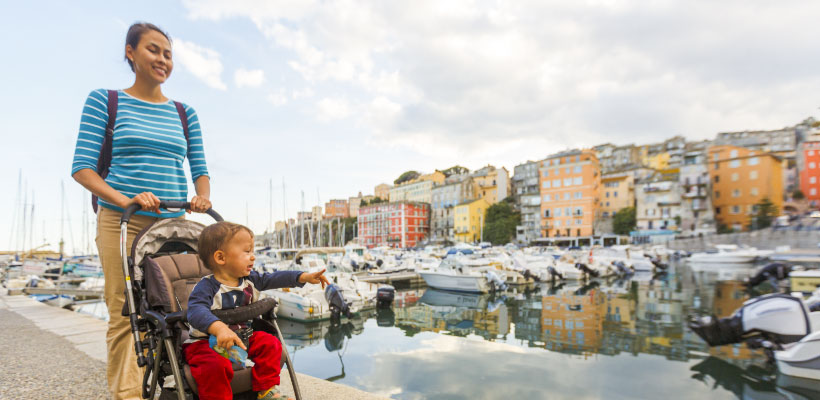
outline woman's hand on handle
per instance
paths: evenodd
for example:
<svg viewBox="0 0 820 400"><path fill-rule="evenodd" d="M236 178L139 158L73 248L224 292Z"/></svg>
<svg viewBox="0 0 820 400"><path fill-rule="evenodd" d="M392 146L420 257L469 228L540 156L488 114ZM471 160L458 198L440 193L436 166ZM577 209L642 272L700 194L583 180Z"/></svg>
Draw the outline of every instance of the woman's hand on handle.
<svg viewBox="0 0 820 400"><path fill-rule="evenodd" d="M209 199L203 196L194 196L190 202L190 208L186 211L189 213L194 212L203 213L212 208L212 205Z"/></svg>
<svg viewBox="0 0 820 400"><path fill-rule="evenodd" d="M138 204L143 211L149 211L159 213L160 200L157 196L150 192L144 192L135 196L125 205L126 207L131 204Z"/></svg>

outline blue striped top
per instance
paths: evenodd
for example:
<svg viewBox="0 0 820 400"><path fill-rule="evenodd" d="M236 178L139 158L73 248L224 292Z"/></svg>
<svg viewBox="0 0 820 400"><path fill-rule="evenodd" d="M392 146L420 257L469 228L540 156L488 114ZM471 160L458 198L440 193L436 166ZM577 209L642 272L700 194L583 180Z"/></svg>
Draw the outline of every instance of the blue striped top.
<svg viewBox="0 0 820 400"><path fill-rule="evenodd" d="M129 197L145 192L153 192L160 200L173 201L187 201L187 186L183 165L184 158L188 157L193 182L202 175L208 175L200 126L196 112L192 107L183 104L187 117L189 129L189 140L187 145L179 115L173 101L154 103L138 99L120 90L118 94L118 105L113 137L111 167L105 180L112 188ZM91 91L84 105L72 167L72 175L84 168L96 169L108 119L107 103L109 94L103 89ZM137 214L164 218L179 217L185 212L164 212L160 214L138 210ZM99 198L99 206L123 212L120 208Z"/></svg>

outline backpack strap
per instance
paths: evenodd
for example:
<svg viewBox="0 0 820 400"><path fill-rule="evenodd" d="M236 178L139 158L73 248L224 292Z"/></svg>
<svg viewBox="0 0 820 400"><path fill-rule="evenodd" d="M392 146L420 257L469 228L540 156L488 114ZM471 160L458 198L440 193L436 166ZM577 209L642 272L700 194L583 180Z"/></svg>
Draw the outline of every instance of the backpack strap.
<svg viewBox="0 0 820 400"><path fill-rule="evenodd" d="M187 114L182 103L178 102L179 101L174 101L174 103L181 121L186 142L189 142L189 131Z"/></svg>
<svg viewBox="0 0 820 400"><path fill-rule="evenodd" d="M108 115L108 119L103 140L98 159L96 171L103 180L108 174L111 163L112 157L113 136L116 119L118 102L118 90L107 90L108 98L107 107ZM95 213L98 211L98 200L97 196L92 194L92 206Z"/></svg>

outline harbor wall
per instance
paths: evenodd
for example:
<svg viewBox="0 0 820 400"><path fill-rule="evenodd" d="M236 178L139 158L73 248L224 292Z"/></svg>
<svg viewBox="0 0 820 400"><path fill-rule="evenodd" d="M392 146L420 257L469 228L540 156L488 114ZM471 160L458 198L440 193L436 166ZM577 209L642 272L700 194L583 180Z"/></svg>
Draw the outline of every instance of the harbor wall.
<svg viewBox="0 0 820 400"><path fill-rule="evenodd" d="M760 249L773 250L780 246L789 246L793 249L817 249L820 242L820 231L771 230L767 229L758 231L724 234L716 234L670 241L667 245L670 249L694 252L706 251L718 244L725 244L746 245Z"/></svg>

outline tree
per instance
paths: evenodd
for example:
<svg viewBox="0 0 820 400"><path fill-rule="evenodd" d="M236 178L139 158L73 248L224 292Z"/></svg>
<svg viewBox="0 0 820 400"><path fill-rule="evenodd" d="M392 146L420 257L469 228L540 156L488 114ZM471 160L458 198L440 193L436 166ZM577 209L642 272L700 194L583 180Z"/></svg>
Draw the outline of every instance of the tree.
<svg viewBox="0 0 820 400"><path fill-rule="evenodd" d="M441 171L446 177L449 177L453 175L457 175L471 172L468 168L458 165L456 165Z"/></svg>
<svg viewBox="0 0 820 400"><path fill-rule="evenodd" d="M797 189L792 194L792 198L795 200L801 200L805 198L805 196L803 192L801 190Z"/></svg>
<svg viewBox="0 0 820 400"><path fill-rule="evenodd" d="M636 211L634 207L628 207L620 210L613 215L613 232L619 235L627 235L636 228Z"/></svg>
<svg viewBox="0 0 820 400"><path fill-rule="evenodd" d="M417 178L421 175L419 172L412 170L405 172L398 177L394 182L395 185L399 185L407 181L409 181Z"/></svg>
<svg viewBox="0 0 820 400"><path fill-rule="evenodd" d="M771 202L768 198L764 198L756 205L757 209L753 222L753 226L757 229L761 229L769 227L773 224L772 223L778 212L777 206Z"/></svg>
<svg viewBox="0 0 820 400"><path fill-rule="evenodd" d="M484 225L484 240L490 242L494 245L499 245L509 243L514 239L516 228L520 223L520 213L515 212L510 204L502 201L491 206L486 211Z"/></svg>
<svg viewBox="0 0 820 400"><path fill-rule="evenodd" d="M379 197L375 197L369 201L364 199L361 201L360 206L361 207L387 202L388 201Z"/></svg>

